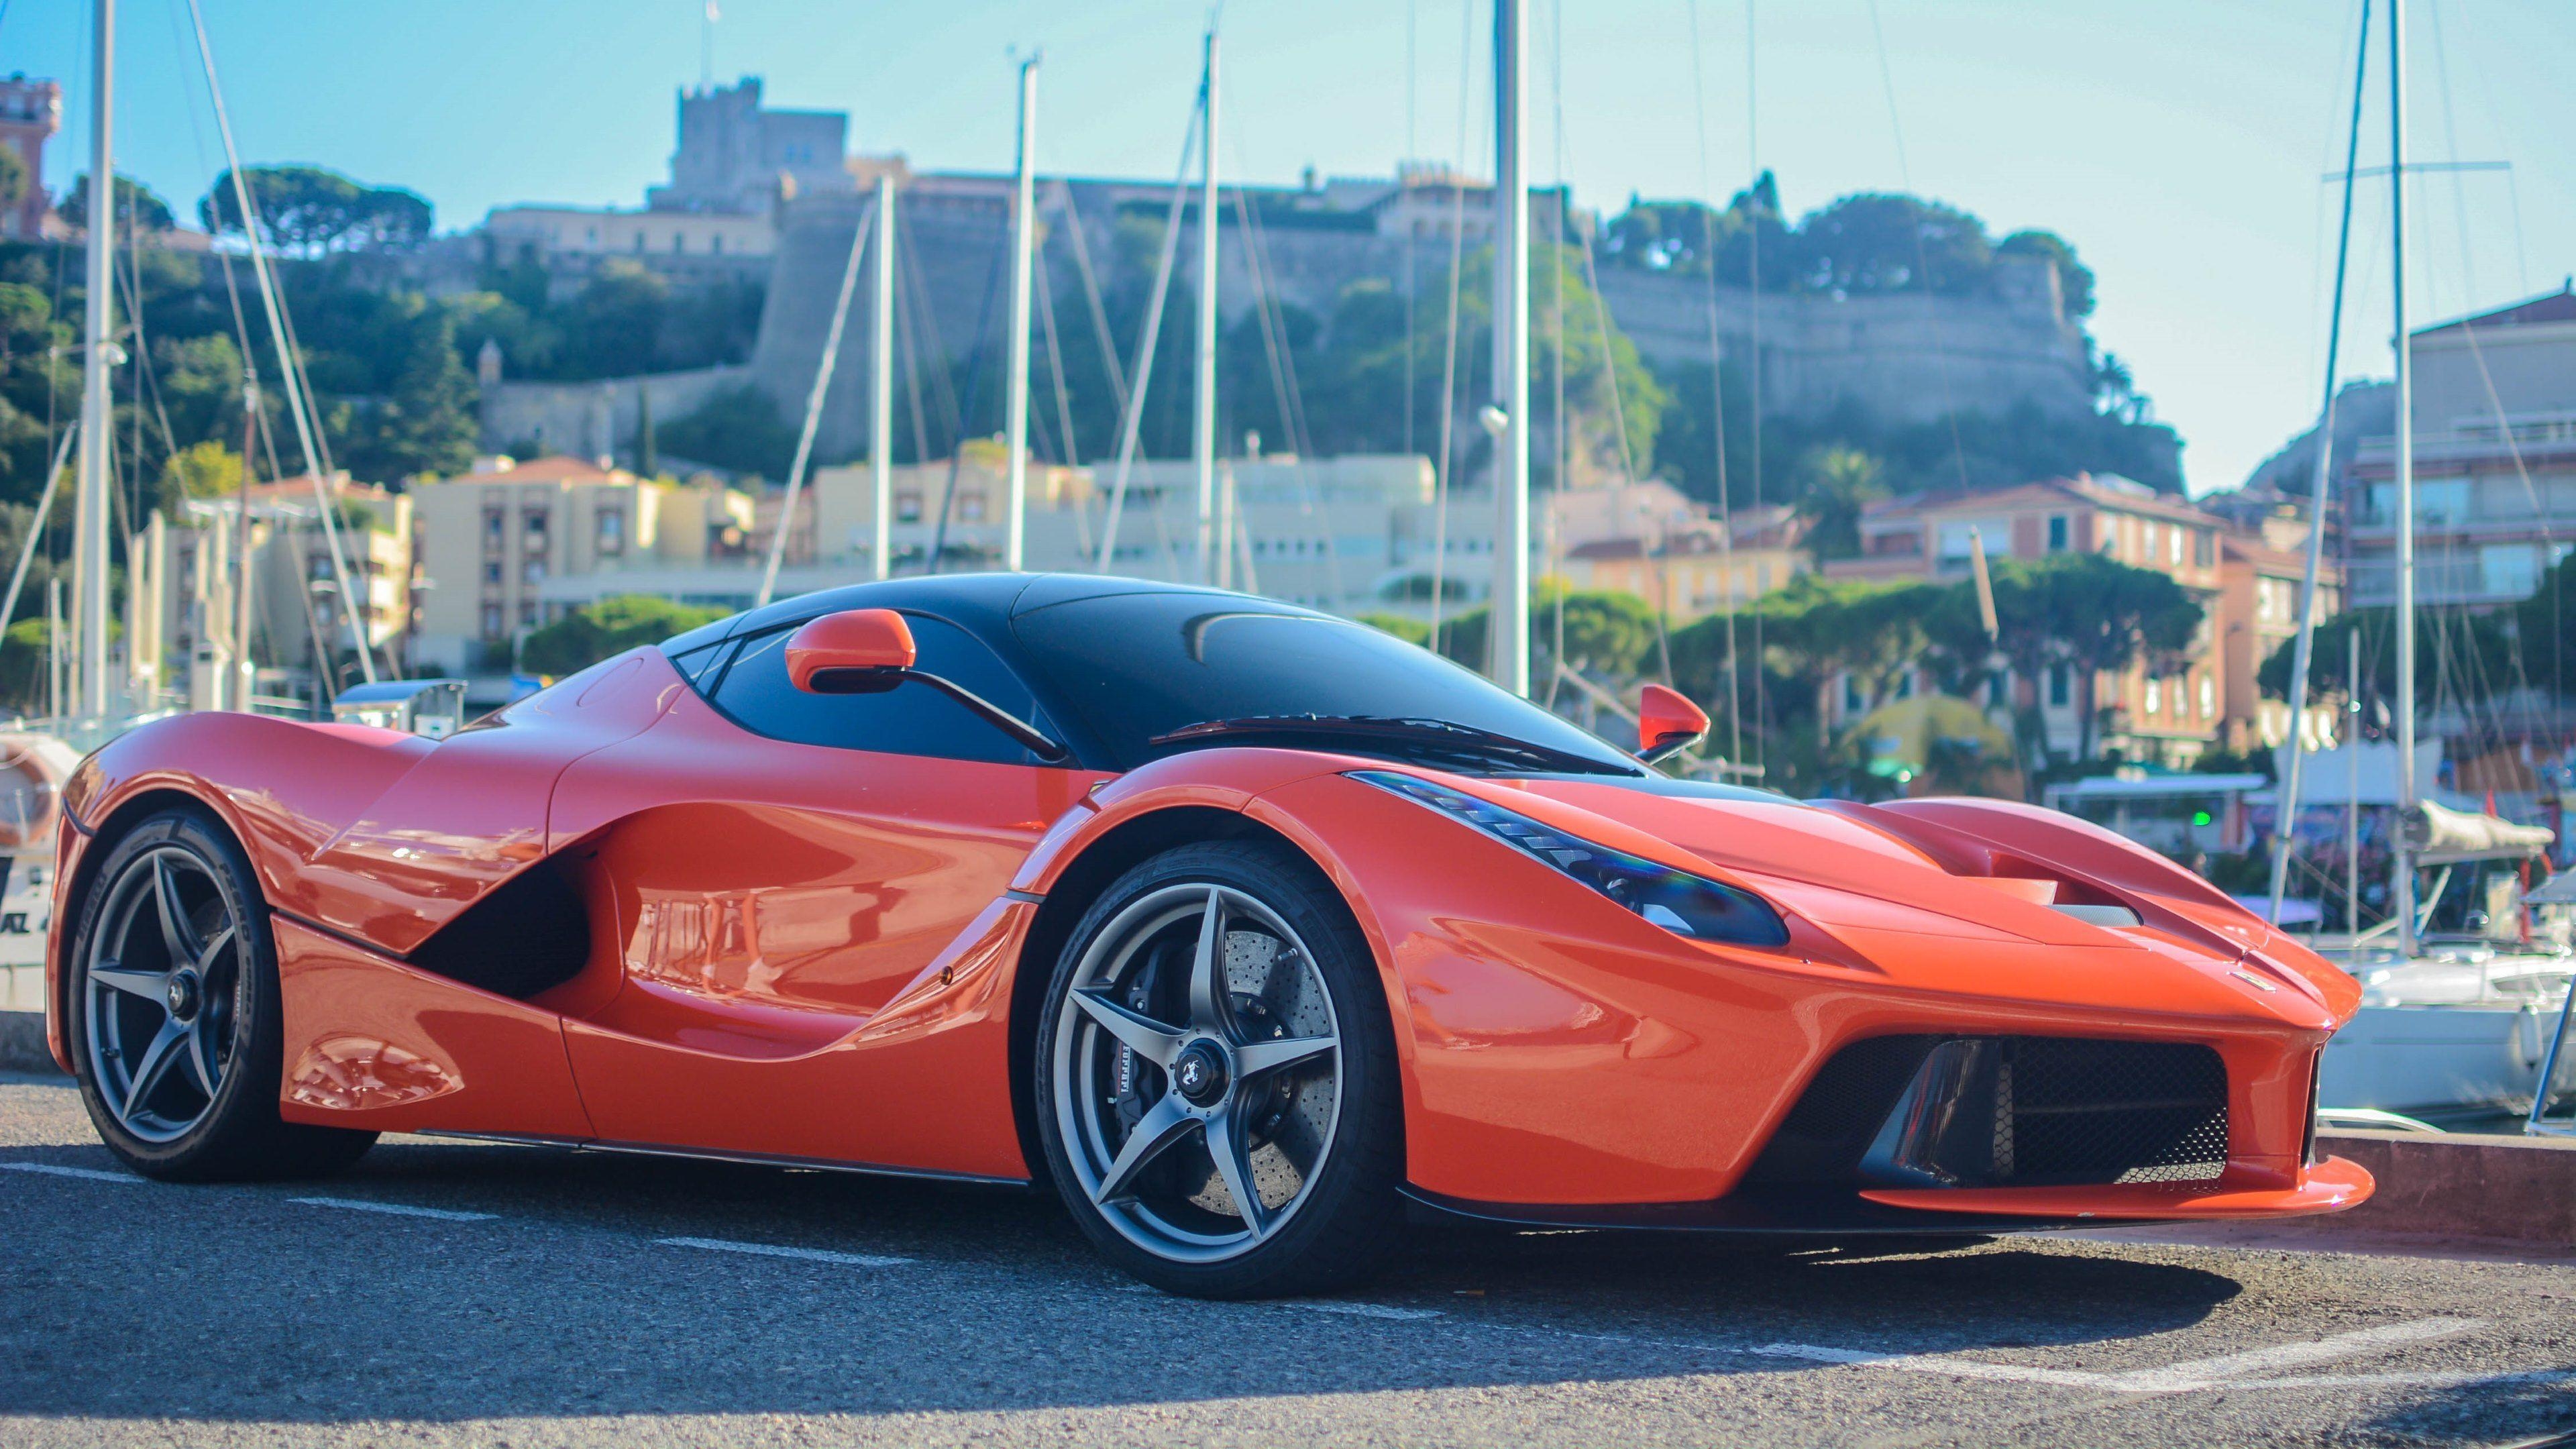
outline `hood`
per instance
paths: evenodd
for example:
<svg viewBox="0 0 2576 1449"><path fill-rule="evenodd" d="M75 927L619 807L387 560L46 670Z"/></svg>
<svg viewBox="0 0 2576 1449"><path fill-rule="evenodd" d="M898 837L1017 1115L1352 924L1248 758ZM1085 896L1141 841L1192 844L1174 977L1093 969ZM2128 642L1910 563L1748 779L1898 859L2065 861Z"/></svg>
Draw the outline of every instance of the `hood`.
<svg viewBox="0 0 2576 1449"><path fill-rule="evenodd" d="M1962 871L1907 839L1844 811L1720 787L1696 787L1689 781L1651 781L1640 786L1599 780L1553 778L1483 782L1538 796L1631 828L1691 855L1820 926L2024 940L2049 945L2137 950L2140 942L2057 909L2062 905L2121 906L2128 902L2082 883L2044 875Z"/></svg>

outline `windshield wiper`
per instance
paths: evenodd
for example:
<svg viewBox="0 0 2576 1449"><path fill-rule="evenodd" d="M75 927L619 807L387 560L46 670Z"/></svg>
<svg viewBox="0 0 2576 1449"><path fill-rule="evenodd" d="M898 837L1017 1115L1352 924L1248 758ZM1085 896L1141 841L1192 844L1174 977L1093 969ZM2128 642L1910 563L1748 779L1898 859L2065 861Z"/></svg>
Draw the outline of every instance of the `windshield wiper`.
<svg viewBox="0 0 2576 1449"><path fill-rule="evenodd" d="M1491 731L1439 719L1304 714L1245 717L1197 723L1151 738L1149 745L1187 744L1243 735L1315 736L1410 745L1426 751L1476 757L1542 771L1630 775L1638 772L1624 764L1567 751Z"/></svg>

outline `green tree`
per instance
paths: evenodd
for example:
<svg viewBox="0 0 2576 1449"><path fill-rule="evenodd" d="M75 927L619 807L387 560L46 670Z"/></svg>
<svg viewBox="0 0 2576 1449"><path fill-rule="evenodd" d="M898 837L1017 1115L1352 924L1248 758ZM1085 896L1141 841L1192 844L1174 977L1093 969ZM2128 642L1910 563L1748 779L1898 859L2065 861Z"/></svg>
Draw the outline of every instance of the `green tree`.
<svg viewBox="0 0 2576 1449"><path fill-rule="evenodd" d="M1997 258L2028 257L2043 259L2055 264L2066 316L2077 319L2089 318L2095 309L2095 277L2092 271L2078 260L2073 246L2055 233L2043 230L2024 230L2009 235L1996 245L1993 253Z"/></svg>
<svg viewBox="0 0 2576 1449"><path fill-rule="evenodd" d="M131 225L138 225L142 230L158 232L170 230L175 223L174 214L166 201L134 178L118 172L115 178L114 223L120 235ZM77 176L70 190L55 209L65 224L77 229L86 228L89 222L90 176L84 171Z"/></svg>
<svg viewBox="0 0 2576 1449"><path fill-rule="evenodd" d="M1806 524L1804 543L1817 561L1854 557L1860 553L1859 523L1868 503L1887 496L1881 462L1859 449L1841 445L1820 445L1802 458L1802 478L1795 508Z"/></svg>
<svg viewBox="0 0 2576 1449"><path fill-rule="evenodd" d="M723 609L688 606L654 595L631 594L606 597L529 633L520 652L520 667L527 672L557 677L568 675L636 647L654 644L724 616Z"/></svg>
<svg viewBox="0 0 2576 1449"><path fill-rule="evenodd" d="M423 308L405 326L398 344L399 369L387 394L370 408L353 413L346 464L357 477L389 481L462 473L470 466L478 432L476 388L457 355L453 320L443 311Z"/></svg>
<svg viewBox="0 0 2576 1449"><path fill-rule="evenodd" d="M2028 678L2038 679L2045 662L2062 662L2073 670L2078 698L2078 759L2092 759L2099 720L2095 689L2097 674L2122 671L2142 659L2159 664L2186 651L2205 620L2203 607L2168 573L2126 565L2098 554L2067 554L2030 562L2008 561L1995 572L1997 612L2003 651Z"/></svg>
<svg viewBox="0 0 2576 1449"><path fill-rule="evenodd" d="M185 447L165 461L162 474L162 491L165 497L207 499L230 496L240 491L244 475L241 457L210 437Z"/></svg>
<svg viewBox="0 0 2576 1449"><path fill-rule="evenodd" d="M335 171L307 165L244 168L243 176L269 236L282 248L309 257L358 247L413 243L429 236L433 218L428 202L401 187L369 188ZM220 174L198 208L200 220L211 233L239 235L243 228L230 170Z"/></svg>
<svg viewBox="0 0 2576 1449"><path fill-rule="evenodd" d="M657 455L772 478L782 478L791 465L797 434L766 394L752 384L713 393L695 411L659 424L656 429Z"/></svg>
<svg viewBox="0 0 2576 1449"><path fill-rule="evenodd" d="M1905 195L1863 192L1842 198L1802 220L1798 230L1799 269L1814 290L1853 294L1917 291L1957 295L1983 290L1990 277L1993 252L1982 222L1971 214L1943 204Z"/></svg>
<svg viewBox="0 0 2576 1449"><path fill-rule="evenodd" d="M1534 677L1543 682L1551 673L1561 603L1564 659L1569 668L1620 685L1660 673L1656 646L1658 626L1652 607L1636 595L1620 591L1571 589L1554 579L1540 580L1532 590L1529 635L1533 647ZM1439 652L1480 673L1487 665L1490 608L1478 605L1443 622Z"/></svg>

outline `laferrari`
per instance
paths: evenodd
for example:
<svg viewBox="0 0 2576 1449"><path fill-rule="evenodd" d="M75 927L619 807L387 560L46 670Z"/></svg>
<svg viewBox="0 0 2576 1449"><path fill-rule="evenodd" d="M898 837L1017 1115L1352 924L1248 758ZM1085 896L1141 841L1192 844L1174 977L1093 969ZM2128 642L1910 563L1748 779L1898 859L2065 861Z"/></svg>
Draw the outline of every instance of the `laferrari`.
<svg viewBox="0 0 2576 1449"><path fill-rule="evenodd" d="M2361 1202L2370 1177L2315 1150L2312 1103L2321 1044L2358 1006L2357 983L2164 858L2062 814L1984 798L1806 802L1665 772L1709 723L1685 697L1649 687L1632 752L1375 628L1257 597L1096 577L989 575L892 580L787 599L606 661L439 740L374 728L200 712L132 730L85 761L66 784L48 968L50 1042L111 1152L142 1175L181 1182L323 1174L391 1131L1051 1188L1103 1253L1155 1286L1204 1297L1294 1294L1352 1281L1384 1260L1408 1215L1524 1226L1951 1237L2023 1228L2320 1213Z"/></svg>

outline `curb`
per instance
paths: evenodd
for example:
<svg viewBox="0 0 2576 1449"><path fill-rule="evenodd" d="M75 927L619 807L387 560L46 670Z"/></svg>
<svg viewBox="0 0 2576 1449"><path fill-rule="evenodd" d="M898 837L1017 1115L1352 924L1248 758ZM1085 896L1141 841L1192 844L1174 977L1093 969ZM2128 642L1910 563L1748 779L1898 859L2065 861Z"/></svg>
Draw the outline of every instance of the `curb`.
<svg viewBox="0 0 2576 1449"><path fill-rule="evenodd" d="M0 1070L60 1076L62 1072L52 1058L46 1044L44 1015L40 1012L15 1010L0 1010Z"/></svg>
<svg viewBox="0 0 2576 1449"><path fill-rule="evenodd" d="M2354 1131L2319 1135L2319 1152L2347 1157L2372 1173L2379 1185L2371 1199L2351 1211L2298 1221L2322 1238L2350 1233L2440 1235L2563 1249L2576 1248L2576 1139L2492 1135Z"/></svg>

